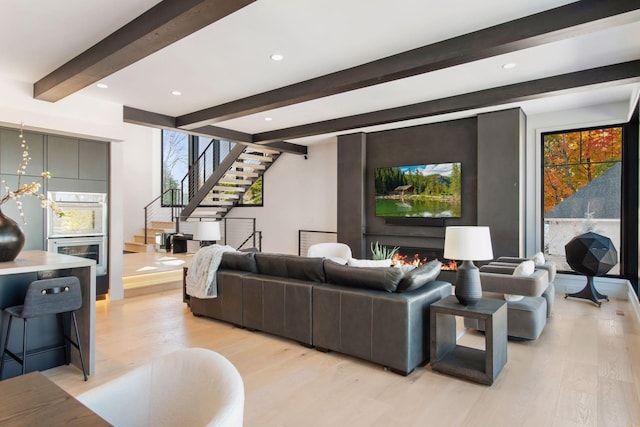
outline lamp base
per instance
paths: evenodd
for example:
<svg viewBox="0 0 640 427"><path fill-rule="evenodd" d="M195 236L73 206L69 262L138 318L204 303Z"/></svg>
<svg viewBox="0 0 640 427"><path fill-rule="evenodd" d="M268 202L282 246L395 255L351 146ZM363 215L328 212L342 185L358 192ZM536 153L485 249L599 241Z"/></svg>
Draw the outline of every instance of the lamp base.
<svg viewBox="0 0 640 427"><path fill-rule="evenodd" d="M468 306L474 306L482 297L482 291L480 279L479 270L471 261L465 260L457 269L455 291L455 295L461 305Z"/></svg>

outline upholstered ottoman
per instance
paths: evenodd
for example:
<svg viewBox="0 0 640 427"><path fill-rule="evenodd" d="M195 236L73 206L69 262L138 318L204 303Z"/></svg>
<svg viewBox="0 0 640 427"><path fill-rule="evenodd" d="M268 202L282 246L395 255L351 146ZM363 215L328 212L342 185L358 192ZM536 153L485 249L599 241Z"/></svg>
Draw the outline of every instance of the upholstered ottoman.
<svg viewBox="0 0 640 427"><path fill-rule="evenodd" d="M547 303L545 297L525 297L518 301L508 301L507 320L507 333L510 339L515 339L534 340L539 337L546 324L547 312ZM485 326L476 319L471 319L465 318L464 323L465 327L485 331Z"/></svg>

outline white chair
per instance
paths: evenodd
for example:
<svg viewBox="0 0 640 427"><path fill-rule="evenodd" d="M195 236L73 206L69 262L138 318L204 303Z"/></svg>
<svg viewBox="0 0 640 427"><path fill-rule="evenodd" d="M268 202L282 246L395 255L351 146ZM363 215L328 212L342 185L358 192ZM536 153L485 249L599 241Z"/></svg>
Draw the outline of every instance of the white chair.
<svg viewBox="0 0 640 427"><path fill-rule="evenodd" d="M244 405L244 387L240 375L234 366L225 358L216 352L199 348L188 348L166 355L86 392L76 397L84 404L110 423L119 426L242 426Z"/></svg>
<svg viewBox="0 0 640 427"><path fill-rule="evenodd" d="M310 246L308 249L307 257L322 257L330 259L341 264L346 264L348 259L352 257L352 251L348 245L341 243L318 243Z"/></svg>

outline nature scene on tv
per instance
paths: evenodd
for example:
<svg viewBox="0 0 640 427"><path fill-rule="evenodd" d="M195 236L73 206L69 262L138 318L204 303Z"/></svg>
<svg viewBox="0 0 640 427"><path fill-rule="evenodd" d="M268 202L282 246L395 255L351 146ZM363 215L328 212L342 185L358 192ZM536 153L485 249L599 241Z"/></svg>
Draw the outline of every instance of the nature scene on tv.
<svg viewBox="0 0 640 427"><path fill-rule="evenodd" d="M375 202L375 216L388 217L432 217L436 218L461 216L461 170L460 163L442 163L438 164L376 168L374 172L376 197Z"/></svg>

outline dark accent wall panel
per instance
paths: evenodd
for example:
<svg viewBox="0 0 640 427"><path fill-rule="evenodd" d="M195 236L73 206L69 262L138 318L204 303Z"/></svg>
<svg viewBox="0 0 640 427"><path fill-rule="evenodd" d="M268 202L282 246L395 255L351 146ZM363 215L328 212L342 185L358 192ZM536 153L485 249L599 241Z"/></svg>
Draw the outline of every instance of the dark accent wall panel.
<svg viewBox="0 0 640 427"><path fill-rule="evenodd" d="M477 224L489 226L491 230L494 257L505 256L518 256L520 248L520 169L525 167L520 147L524 148L526 117L520 108L478 115L477 119L478 127L478 152L477 156L478 172L477 198L478 204Z"/></svg>
<svg viewBox="0 0 640 427"><path fill-rule="evenodd" d="M476 160L477 154L476 146L477 134L476 118L470 118L453 121L371 133L367 135L366 158L366 180L367 188L365 201L366 217L367 256L369 243L377 241L384 245L429 248L443 248L444 225L460 225L475 224L477 212L476 188L477 166ZM462 217L447 219L436 225L429 225L418 219L404 218L388 221L375 215L374 168L379 167L397 166L447 162L460 162L462 179Z"/></svg>
<svg viewBox="0 0 640 427"><path fill-rule="evenodd" d="M338 137L338 150L337 154L338 160L338 184L337 193L338 197L337 230L338 241L350 246L355 258L364 258L364 248L363 235L366 226L364 213L365 187L365 178L366 162L365 158L366 150L366 137L364 133L358 133Z"/></svg>

